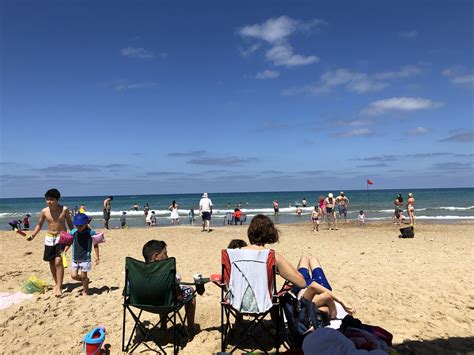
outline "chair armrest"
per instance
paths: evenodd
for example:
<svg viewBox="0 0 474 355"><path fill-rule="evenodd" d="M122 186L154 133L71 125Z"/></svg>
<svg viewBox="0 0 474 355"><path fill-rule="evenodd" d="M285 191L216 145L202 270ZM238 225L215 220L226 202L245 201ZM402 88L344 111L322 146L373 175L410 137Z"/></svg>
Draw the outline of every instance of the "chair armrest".
<svg viewBox="0 0 474 355"><path fill-rule="evenodd" d="M182 285L196 285L196 283L194 282L189 282L181 281L177 284ZM205 284L210 282L211 281L210 278L202 278L201 281L202 279L202 284Z"/></svg>

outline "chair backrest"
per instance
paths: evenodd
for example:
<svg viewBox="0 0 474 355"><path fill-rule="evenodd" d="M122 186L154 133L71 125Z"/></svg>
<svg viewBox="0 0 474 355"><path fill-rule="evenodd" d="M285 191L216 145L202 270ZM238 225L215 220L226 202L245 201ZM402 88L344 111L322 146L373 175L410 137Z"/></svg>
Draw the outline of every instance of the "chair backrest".
<svg viewBox="0 0 474 355"><path fill-rule="evenodd" d="M273 297L275 293L275 253L272 249L259 250L237 249L227 249L221 251L222 272L222 276L227 288L227 300L231 306L240 312L247 313L261 313L265 312L273 306Z"/></svg>
<svg viewBox="0 0 474 355"><path fill-rule="evenodd" d="M150 263L146 263L126 256L125 266L126 272L126 280L124 294L129 304L136 306L145 306L153 308L160 307L172 307L176 305L176 262L175 258L171 257L164 260Z"/></svg>

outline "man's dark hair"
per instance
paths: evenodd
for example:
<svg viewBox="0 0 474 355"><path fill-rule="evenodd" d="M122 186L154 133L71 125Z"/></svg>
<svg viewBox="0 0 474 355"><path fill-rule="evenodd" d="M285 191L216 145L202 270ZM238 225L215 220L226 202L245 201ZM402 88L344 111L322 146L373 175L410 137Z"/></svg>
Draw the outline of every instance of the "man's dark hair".
<svg viewBox="0 0 474 355"><path fill-rule="evenodd" d="M166 243L163 241L154 240L150 240L144 245L142 250L142 254L146 262L148 263L153 261L152 259L153 255L157 253L161 253L163 249L167 247Z"/></svg>
<svg viewBox="0 0 474 355"><path fill-rule="evenodd" d="M45 194L45 198L50 198L54 199L59 200L61 196L59 191L56 189L49 189Z"/></svg>
<svg viewBox="0 0 474 355"><path fill-rule="evenodd" d="M113 200L113 196L108 196L108 199Z"/></svg>
<svg viewBox="0 0 474 355"><path fill-rule="evenodd" d="M275 243L279 241L279 236L278 231L270 218L261 214L257 214L252 220L249 226L247 233L249 240L252 245L257 245L262 246L266 244L271 244Z"/></svg>

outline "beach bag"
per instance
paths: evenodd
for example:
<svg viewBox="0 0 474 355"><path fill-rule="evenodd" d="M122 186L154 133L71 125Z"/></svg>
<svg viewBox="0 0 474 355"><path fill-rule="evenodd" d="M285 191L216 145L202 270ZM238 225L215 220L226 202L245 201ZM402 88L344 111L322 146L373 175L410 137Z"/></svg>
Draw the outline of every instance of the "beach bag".
<svg viewBox="0 0 474 355"><path fill-rule="evenodd" d="M400 238L414 238L414 228L413 226L409 226L409 227L400 228L400 234L401 232Z"/></svg>
<svg viewBox="0 0 474 355"><path fill-rule="evenodd" d="M282 302L284 313L286 320L284 333L287 343L292 347L301 347L304 337L315 329L324 327L329 325L329 319L320 312L315 304L311 301L301 298L299 301L295 296L288 292L282 298Z"/></svg>
<svg viewBox="0 0 474 355"><path fill-rule="evenodd" d="M39 279L35 276L30 276L27 280L22 289L24 293L30 294L35 293L43 293L47 290L47 286L46 282L40 279Z"/></svg>

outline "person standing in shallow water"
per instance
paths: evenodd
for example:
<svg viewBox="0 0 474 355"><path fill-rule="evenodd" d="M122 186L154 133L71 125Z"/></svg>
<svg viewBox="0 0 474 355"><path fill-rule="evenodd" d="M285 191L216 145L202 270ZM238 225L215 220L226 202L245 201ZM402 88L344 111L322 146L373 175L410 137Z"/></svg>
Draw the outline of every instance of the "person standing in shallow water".
<svg viewBox="0 0 474 355"><path fill-rule="evenodd" d="M104 224L104 228L109 229L109 222L111 215L111 201L113 200L113 196L109 196L104 200L103 205L103 212Z"/></svg>
<svg viewBox="0 0 474 355"><path fill-rule="evenodd" d="M338 206L339 219L341 219L343 215L344 216L344 220L347 224L347 211L349 203L349 200L343 191L341 191L339 195L336 199L336 203Z"/></svg>
<svg viewBox="0 0 474 355"><path fill-rule="evenodd" d="M327 198L325 200L325 205L329 230L336 229L337 231L337 221L335 213L335 205L336 201L332 193L329 193ZM331 224L332 221L332 226ZM334 228L331 227L333 226Z"/></svg>
<svg viewBox="0 0 474 355"><path fill-rule="evenodd" d="M402 222L403 218L403 198L401 194L398 194L398 195L394 201L395 208L394 213L394 223L398 225Z"/></svg>
<svg viewBox="0 0 474 355"><path fill-rule="evenodd" d="M171 212L170 216L172 224L180 224L179 215L178 209L179 207L175 200L173 200L172 203L168 208Z"/></svg>
<svg viewBox="0 0 474 355"><path fill-rule="evenodd" d="M203 229L201 230L203 231L208 230L206 231L211 232L210 225L211 218L213 205L211 199L209 198L207 193L204 193L199 203L199 208L202 218L203 223L202 224Z"/></svg>
<svg viewBox="0 0 474 355"><path fill-rule="evenodd" d="M415 223L414 207L415 201L413 193L409 193L408 196L407 206L407 210L409 218L410 224L414 225Z"/></svg>

